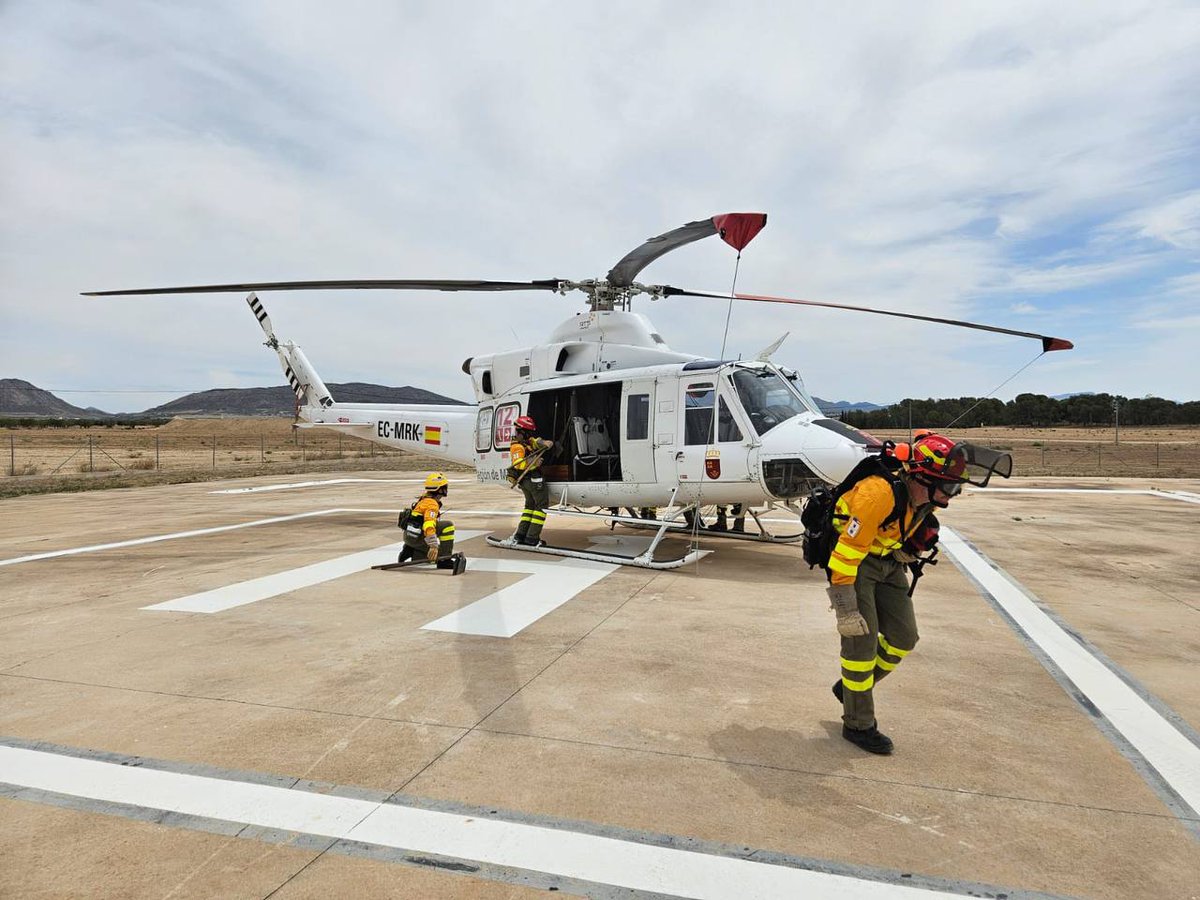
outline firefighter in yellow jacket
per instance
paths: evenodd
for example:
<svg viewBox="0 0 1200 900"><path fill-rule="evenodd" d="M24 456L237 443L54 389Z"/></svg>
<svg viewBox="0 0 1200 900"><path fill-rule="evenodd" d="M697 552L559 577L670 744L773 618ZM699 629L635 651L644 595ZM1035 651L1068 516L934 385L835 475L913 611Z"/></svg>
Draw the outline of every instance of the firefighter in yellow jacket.
<svg viewBox="0 0 1200 900"><path fill-rule="evenodd" d="M453 522L441 517L442 505L448 493L448 480L442 472L432 472L425 478L424 493L411 506L406 516L402 515L404 544L398 559L399 563L420 559L423 555L429 562L436 562L438 569L450 569L457 575L466 567L462 553L455 554L453 550L455 532Z"/></svg>
<svg viewBox="0 0 1200 900"><path fill-rule="evenodd" d="M545 511L548 501L548 491L541 468L542 458L545 452L554 447L554 442L536 436L536 425L531 416L523 415L515 420L515 434L510 447L510 467L507 474L510 482L521 488L525 498L525 506L513 539L518 544L537 546L541 543L540 536L546 518Z"/></svg>
<svg viewBox="0 0 1200 900"><path fill-rule="evenodd" d="M930 515L935 508L945 508L966 482L983 485L994 471L1007 477L1011 470L1011 456L966 444L958 444L936 433L925 433L911 445L897 447L895 456L903 461L894 479L870 474L843 492L836 502L832 521L838 537L828 563L829 595L841 638L841 677L832 690L843 706L843 737L863 749L876 754L891 754L894 743L877 729L873 687L894 670L915 647L919 635L905 566L916 562L916 555L936 542L936 518ZM968 469L986 472L981 482L972 478Z"/></svg>

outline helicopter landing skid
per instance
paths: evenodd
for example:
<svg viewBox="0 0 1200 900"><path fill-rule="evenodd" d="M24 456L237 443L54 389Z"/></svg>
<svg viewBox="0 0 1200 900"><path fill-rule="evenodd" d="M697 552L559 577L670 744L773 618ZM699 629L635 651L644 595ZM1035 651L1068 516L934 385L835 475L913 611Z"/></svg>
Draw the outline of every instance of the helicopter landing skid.
<svg viewBox="0 0 1200 900"><path fill-rule="evenodd" d="M692 549L682 557L665 560L656 560L651 555L653 546L638 556L632 556L593 550L578 550L548 545L535 546L516 543L511 537L502 539L489 535L486 540L489 545L503 549L507 549L628 566L653 569L670 569L677 568L698 560L713 551Z"/></svg>

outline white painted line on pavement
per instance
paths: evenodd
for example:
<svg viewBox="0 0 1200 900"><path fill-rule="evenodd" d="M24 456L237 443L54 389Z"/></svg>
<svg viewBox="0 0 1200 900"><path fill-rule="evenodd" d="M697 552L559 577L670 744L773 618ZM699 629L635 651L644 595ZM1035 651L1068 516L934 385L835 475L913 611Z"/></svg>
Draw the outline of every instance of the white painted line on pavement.
<svg viewBox="0 0 1200 900"><path fill-rule="evenodd" d="M1192 810L1194 815L1200 815L1200 749L1178 730L1134 690L1044 612L1025 590L1015 584L952 530L942 526L940 544L965 571L1009 614L1029 640L1038 646L1063 673Z"/></svg>
<svg viewBox="0 0 1200 900"><path fill-rule="evenodd" d="M0 567L38 560L141 545L176 539L208 535L263 525L273 524L346 511L337 509L326 509L235 524L134 539L124 541L53 551L8 559L0 560Z"/></svg>
<svg viewBox="0 0 1200 900"><path fill-rule="evenodd" d="M424 478L401 479L342 478L313 481L246 487L209 491L210 494L222 494L227 495L265 492L356 483L379 484L424 484ZM473 479L469 481L465 479L450 479L451 484L475 483Z"/></svg>
<svg viewBox="0 0 1200 900"><path fill-rule="evenodd" d="M423 626L424 630L509 638L556 609L619 567L615 565L587 560L565 559L552 563L526 559L472 559L468 561L467 575L476 572L514 573L532 576L491 594Z"/></svg>
<svg viewBox="0 0 1200 900"><path fill-rule="evenodd" d="M866 879L547 827L309 792L295 789L158 770L0 745L0 781L31 789L265 828L345 840L542 873L603 885L689 898L759 898L808 897L896 900L964 895Z"/></svg>
<svg viewBox="0 0 1200 900"><path fill-rule="evenodd" d="M1200 495L1184 491L1156 489L1083 488L1053 488L989 487L985 489L971 488L968 492L973 494L980 493L990 494L1001 493L1034 493L1039 494L1048 493L1107 494L1144 495L1176 500L1191 503L1200 503Z"/></svg>
<svg viewBox="0 0 1200 900"><path fill-rule="evenodd" d="M143 607L144 610L181 612L217 613L370 569L371 566L395 562L402 542L370 550L358 552L302 567ZM479 531L464 531L456 534L456 545L486 533Z"/></svg>
<svg viewBox="0 0 1200 900"><path fill-rule="evenodd" d="M246 528L292 521L311 517L349 513L377 513L395 516L400 512L398 508L385 509L371 508L330 508L325 509L228 525L146 537L123 541L72 548L0 560L0 567L39 560L141 545L177 539L209 535ZM447 510L447 518L456 515L481 515L510 516L520 511L503 511Z"/></svg>

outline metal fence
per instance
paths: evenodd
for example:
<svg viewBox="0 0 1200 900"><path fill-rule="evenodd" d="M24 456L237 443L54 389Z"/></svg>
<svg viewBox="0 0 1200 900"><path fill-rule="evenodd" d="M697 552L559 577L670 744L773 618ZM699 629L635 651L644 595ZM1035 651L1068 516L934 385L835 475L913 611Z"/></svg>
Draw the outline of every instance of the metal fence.
<svg viewBox="0 0 1200 900"><path fill-rule="evenodd" d="M276 464L291 466L325 460L393 460L406 454L346 435L320 430L266 430L256 433L185 435L161 434L152 429L115 430L101 427L64 432L56 429L12 429L0 434L3 473L10 476L60 476L110 472L199 470L230 471L268 468ZM1133 476L1200 477L1200 441L1133 441L1115 442L1057 440L990 442L990 446L1013 453L1015 476Z"/></svg>
<svg viewBox="0 0 1200 900"><path fill-rule="evenodd" d="M259 469L277 464L293 465L311 461L349 459L397 459L405 455L401 451L384 448L374 443L341 434L302 430L285 438L273 433L226 435L222 434L174 436L134 430L106 432L101 428L87 433L57 434L52 431L11 431L2 436L3 470L9 476L61 476L108 472Z"/></svg>
<svg viewBox="0 0 1200 900"><path fill-rule="evenodd" d="M1012 453L1014 460L1014 474L1021 476L1038 475L1099 475L1104 476L1133 475L1148 476L1159 475L1175 477L1200 475L1200 443L1172 441L1158 442L1142 441L1121 443L1032 441L1027 443L1014 443L1008 446L994 446Z"/></svg>

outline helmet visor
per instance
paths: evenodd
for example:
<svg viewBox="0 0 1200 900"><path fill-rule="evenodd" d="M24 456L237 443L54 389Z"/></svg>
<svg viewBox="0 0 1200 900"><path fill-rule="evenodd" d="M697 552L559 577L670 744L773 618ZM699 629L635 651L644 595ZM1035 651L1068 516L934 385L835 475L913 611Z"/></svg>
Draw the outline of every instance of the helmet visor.
<svg viewBox="0 0 1200 900"><path fill-rule="evenodd" d="M949 468L952 477L957 481L964 482L980 487L985 487L993 474L1006 478L1011 476L1013 465L1011 454L964 442L957 444L951 454Z"/></svg>

